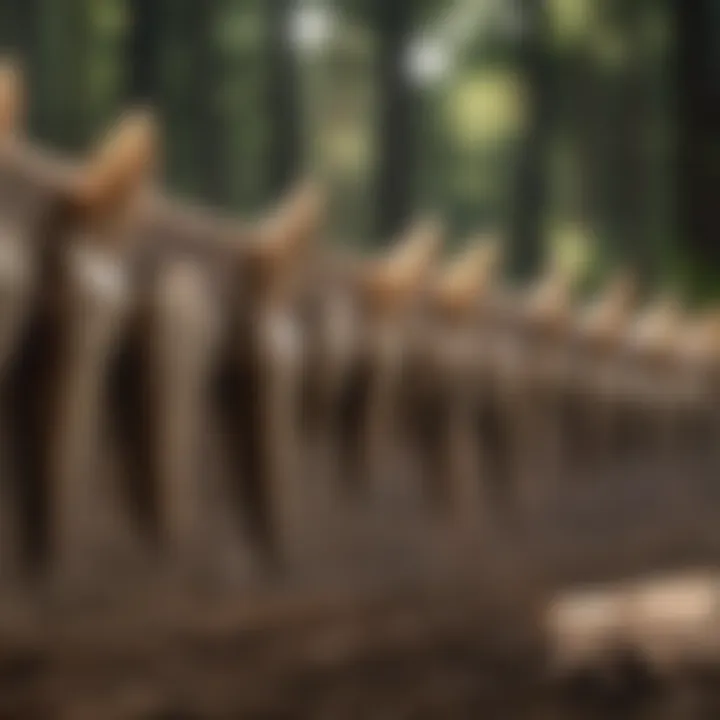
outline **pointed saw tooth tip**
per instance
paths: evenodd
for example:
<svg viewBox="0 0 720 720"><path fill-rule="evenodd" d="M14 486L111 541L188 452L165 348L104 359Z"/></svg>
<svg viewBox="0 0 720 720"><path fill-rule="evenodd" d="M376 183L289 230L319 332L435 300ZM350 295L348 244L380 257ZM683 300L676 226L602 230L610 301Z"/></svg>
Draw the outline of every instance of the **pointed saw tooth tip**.
<svg viewBox="0 0 720 720"><path fill-rule="evenodd" d="M624 271L620 271L611 278L606 288L600 293L598 298L591 306L585 317L586 327L592 333L611 335L617 333L628 319L635 293L635 285L632 276Z"/></svg>
<svg viewBox="0 0 720 720"><path fill-rule="evenodd" d="M131 180L137 174L143 174L156 160L159 131L156 122L151 114L146 111L126 112L97 145L90 162L89 179L123 178L127 175Z"/></svg>
<svg viewBox="0 0 720 720"><path fill-rule="evenodd" d="M324 191L318 183L312 180L305 180L294 186L280 203L261 224L254 248L258 259L273 262L279 262L296 257L312 243L319 233L324 217L326 204Z"/></svg>
<svg viewBox="0 0 720 720"><path fill-rule="evenodd" d="M124 163L128 165L141 164L147 164L153 161L158 151L159 139L159 130L156 118L148 109L141 108L127 111L109 131L99 145L97 154L102 158L106 158L109 163Z"/></svg>
<svg viewBox="0 0 720 720"><path fill-rule="evenodd" d="M144 109L125 113L96 146L88 161L77 177L77 184L73 187L74 200L84 213L97 219L108 217L121 209L152 174L157 164L158 148L158 129L153 115Z"/></svg>
<svg viewBox="0 0 720 720"><path fill-rule="evenodd" d="M537 283L538 285L549 284L563 285L571 290L575 288L582 278L585 269L581 263L569 263L558 257L551 257L545 266L543 273Z"/></svg>
<svg viewBox="0 0 720 720"><path fill-rule="evenodd" d="M536 286L540 292L553 292L570 288L575 279L575 273L571 270L558 264L554 263L548 266L543 274L537 280Z"/></svg>
<svg viewBox="0 0 720 720"><path fill-rule="evenodd" d="M271 218L278 219L284 219L290 216L294 217L300 214L306 217L314 217L319 215L324 208L325 201L323 189L318 182L310 178L305 178L294 184L280 200Z"/></svg>
<svg viewBox="0 0 720 720"><path fill-rule="evenodd" d="M530 294L528 307L531 318L538 321L558 321L564 319L568 316L570 309L571 284L566 273L558 268L551 268L549 272L538 282L534 290Z"/></svg>
<svg viewBox="0 0 720 720"><path fill-rule="evenodd" d="M445 268L440 271L435 288L436 296L441 305L445 305L450 309L461 309L469 307L477 296L481 295L490 282L499 262L499 249L497 244L480 238L452 258Z"/></svg>
<svg viewBox="0 0 720 720"><path fill-rule="evenodd" d="M400 233L399 239L400 243L404 240L410 241L419 237L427 238L427 242L432 241L439 243L444 232L444 225L438 217L431 215L427 215L416 218L404 231Z"/></svg>
<svg viewBox="0 0 720 720"><path fill-rule="evenodd" d="M325 186L316 178L308 177L300 180L293 189L290 196L296 202L301 204L305 207L313 209L315 211L319 211L324 209L327 201Z"/></svg>
<svg viewBox="0 0 720 720"><path fill-rule="evenodd" d="M604 337L612 335L614 331L620 327L621 323L621 318L614 308L601 301L590 305L580 319L580 323L583 329L592 336L600 336Z"/></svg>
<svg viewBox="0 0 720 720"><path fill-rule="evenodd" d="M635 333L636 340L642 347L652 350L666 350L670 348L679 334L681 325L681 310L678 300L671 296L664 296L657 301L641 315L636 324Z"/></svg>
<svg viewBox="0 0 720 720"><path fill-rule="evenodd" d="M313 180L308 179L298 185L289 198L286 208L286 218L288 223L295 226L297 233L306 240L318 232L325 216L327 205L327 201L324 190L320 184Z"/></svg>
<svg viewBox="0 0 720 720"><path fill-rule="evenodd" d="M458 256L458 262L467 267L472 268L477 275L483 278L495 272L498 268L502 260L502 248L496 238L490 237L479 236L469 245L467 250Z"/></svg>
<svg viewBox="0 0 720 720"><path fill-rule="evenodd" d="M434 219L424 219L413 225L391 248L385 264L388 270L392 273L396 272L400 275L413 275L425 273L435 261L441 247L443 231L439 222Z"/></svg>
<svg viewBox="0 0 720 720"><path fill-rule="evenodd" d="M417 223L405 236L398 240L385 255L362 264L359 274L361 287L366 298L372 307L387 310L401 305L421 287L429 278L440 248L441 240L438 225L434 223Z"/></svg>

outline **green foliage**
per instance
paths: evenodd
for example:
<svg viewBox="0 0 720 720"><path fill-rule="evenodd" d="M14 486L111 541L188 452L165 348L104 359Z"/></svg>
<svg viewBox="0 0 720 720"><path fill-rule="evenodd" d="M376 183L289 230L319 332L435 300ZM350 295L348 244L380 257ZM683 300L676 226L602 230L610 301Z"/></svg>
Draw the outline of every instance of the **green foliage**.
<svg viewBox="0 0 720 720"><path fill-rule="evenodd" d="M569 227L588 239L596 268L622 263L637 265L654 278L694 283L701 294L720 283L682 256L673 227L673 96L668 69L673 56L673 26L669 0L537 0L547 22L519 34L498 23L469 28L470 43L452 48L452 72L440 81L417 89L417 165L409 179L415 208L442 211L454 237L463 237L477 229L494 228L517 240L517 218L527 216L524 242L561 245ZM268 21L279 0L144 0L144 5L126 0L5 0L0 3L0 42L3 48L19 49L29 64L32 83L32 131L41 138L67 149L81 149L128 102L128 54L133 36L144 29L144 12L137 16L137 8L159 8L162 21L153 38L157 52L148 58L147 72L157 77L151 99L166 123L169 182L177 191L253 213L272 199L267 167L273 148L282 145L285 124L272 115ZM339 0L327 3L337 16L330 47L315 55L294 54L301 91L298 108L304 153L310 169L327 176L337 197L336 235L357 240L370 234L376 194L373 189L382 129L378 127L378 51L385 21L402 6L401 0ZM452 10L469 0L406 0L411 3L411 36L436 32ZM542 200L529 205L523 193L535 186ZM490 3L501 10L516 3ZM521 182L530 171L535 185ZM545 103L546 114L538 115L538 103Z"/></svg>

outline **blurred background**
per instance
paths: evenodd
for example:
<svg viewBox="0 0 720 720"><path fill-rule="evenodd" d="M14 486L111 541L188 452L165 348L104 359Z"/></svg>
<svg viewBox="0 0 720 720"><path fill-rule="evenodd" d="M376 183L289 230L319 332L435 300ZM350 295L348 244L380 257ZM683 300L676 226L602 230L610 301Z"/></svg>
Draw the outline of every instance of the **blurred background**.
<svg viewBox="0 0 720 720"><path fill-rule="evenodd" d="M720 295L720 249L715 241L715 194L720 176L720 3L716 0L0 0L0 49L24 59L31 86L30 128L34 137L66 150L81 150L129 103L151 103L166 126L167 180L175 192L250 215L261 212L303 171L326 177L333 192L331 236L335 241L373 247L388 242L415 213L440 212L455 243L478 231L499 233L510 248L510 268L517 278L530 274L550 255L585 268L589 283L620 262L635 266L650 285L672 285L693 301Z"/></svg>

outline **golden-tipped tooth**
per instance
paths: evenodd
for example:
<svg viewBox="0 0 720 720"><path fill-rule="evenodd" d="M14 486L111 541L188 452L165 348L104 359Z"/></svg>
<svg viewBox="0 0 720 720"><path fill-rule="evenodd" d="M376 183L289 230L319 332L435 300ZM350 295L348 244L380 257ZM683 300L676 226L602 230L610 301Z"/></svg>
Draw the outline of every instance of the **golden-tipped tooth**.
<svg viewBox="0 0 720 720"><path fill-rule="evenodd" d="M120 204L150 176L157 163L159 151L159 131L154 116L146 110L136 110L125 114L99 144L81 174L77 194L81 205L88 210L100 214L116 210Z"/></svg>
<svg viewBox="0 0 720 720"><path fill-rule="evenodd" d="M434 219L425 219L412 226L409 230L390 251L383 264L384 271L387 276L400 282L405 281L412 283L426 276L435 261L441 246L443 232L440 223Z"/></svg>
<svg viewBox="0 0 720 720"><path fill-rule="evenodd" d="M435 298L441 306L451 311L464 311L472 307L474 301L485 292L493 281L501 261L501 248L495 238L480 238L470 244L454 257L450 261L440 272L435 287Z"/></svg>
<svg viewBox="0 0 720 720"><path fill-rule="evenodd" d="M320 231L325 216L326 200L324 189L316 182L308 179L301 182L291 190L278 207L261 226L256 249L261 258L274 262L281 262L295 258L307 250Z"/></svg>
<svg viewBox="0 0 720 720"><path fill-rule="evenodd" d="M14 60L6 60L0 61L0 138L4 138L16 132L21 122L24 109L24 83L21 68Z"/></svg>
<svg viewBox="0 0 720 720"><path fill-rule="evenodd" d="M633 276L628 271L621 271L612 277L608 285L589 309L582 320L586 331L595 336L609 338L618 336L629 319L636 292L636 284Z"/></svg>
<svg viewBox="0 0 720 720"><path fill-rule="evenodd" d="M668 295L661 298L643 313L636 322L633 332L633 338L635 343L640 349L655 352L670 352L680 334L681 322L681 308L678 300L674 296Z"/></svg>
<svg viewBox="0 0 720 720"><path fill-rule="evenodd" d="M365 275L367 289L372 304L387 307L403 300L418 290L426 282L437 259L442 242L443 233L441 224L432 218L416 223L390 250L387 255L370 264Z"/></svg>
<svg viewBox="0 0 720 720"><path fill-rule="evenodd" d="M574 274L557 267L551 267L548 273L540 279L535 287L530 293L527 306L528 315L532 321L543 323L563 323L569 320L571 309L571 297L576 278Z"/></svg>

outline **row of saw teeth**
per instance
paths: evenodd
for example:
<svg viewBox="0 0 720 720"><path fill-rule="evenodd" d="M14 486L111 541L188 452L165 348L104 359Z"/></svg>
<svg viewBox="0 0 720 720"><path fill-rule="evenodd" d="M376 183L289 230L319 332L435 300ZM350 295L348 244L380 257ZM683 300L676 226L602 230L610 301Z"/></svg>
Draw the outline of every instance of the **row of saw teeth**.
<svg viewBox="0 0 720 720"><path fill-rule="evenodd" d="M387 537L403 534L396 497L404 497L400 477L429 474L427 453L455 517L480 522L482 470L477 415L480 404L494 402L511 441L505 445L513 471L546 462L548 435L523 421L529 406L546 414L544 425L557 423L555 399L582 398L574 412L592 416L599 398L642 413L648 422L657 415L702 414L714 390L715 367L720 359L720 324L714 314L686 320L675 303L664 299L633 318L630 281L619 276L588 310L572 313L573 278L553 267L527 294L511 296L495 283L499 261L498 244L480 239L438 270L441 232L434 222L419 222L385 256L364 260L312 245L320 230L323 202L317 186L304 184L264 221L249 227L170 200L156 186L158 128L147 113L128 113L84 163L63 162L44 154L21 136L22 91L16 67L7 64L0 73L0 357L5 386L31 387L37 396L21 418L9 417L11 456L27 510L26 524L42 526L40 544L70 566L101 544L97 536L117 522L118 508L131 494L165 547L178 557L217 555L237 535L232 496L251 506L253 532L285 557L305 545L309 530L350 531L351 521L317 521L321 506L338 515L341 501L323 496L320 479L327 474L335 485L358 485L390 506ZM110 453L106 428L122 413L135 414L138 467L128 467L128 446ZM108 389L120 357L133 369L121 393ZM120 494L117 485L137 485L136 475L150 487ZM243 482L233 479L233 462L242 468ZM325 535L312 552L331 544ZM434 426L431 438L416 428ZM596 448L596 453L613 453L610 445Z"/></svg>

